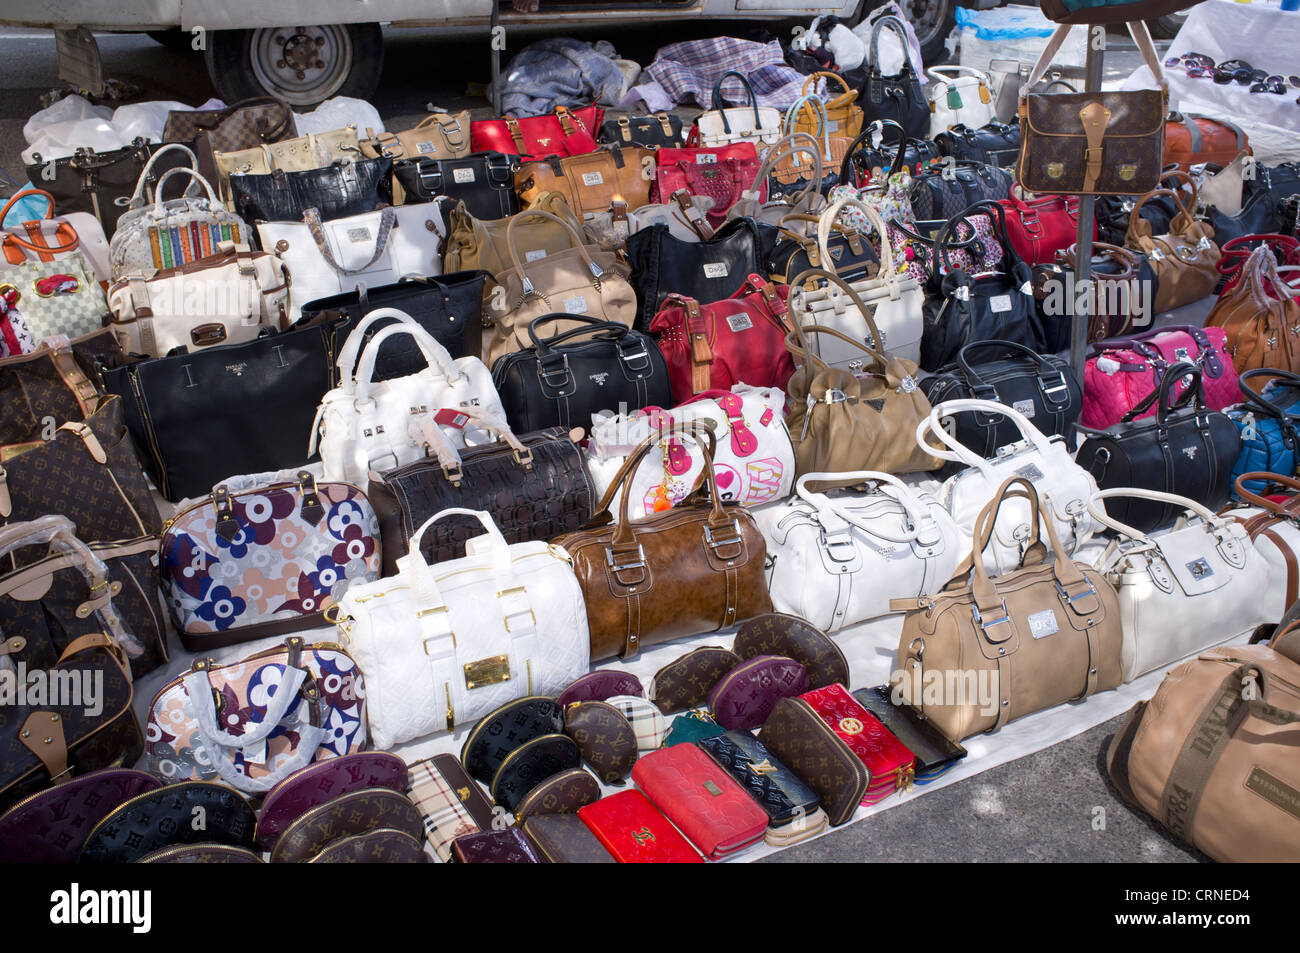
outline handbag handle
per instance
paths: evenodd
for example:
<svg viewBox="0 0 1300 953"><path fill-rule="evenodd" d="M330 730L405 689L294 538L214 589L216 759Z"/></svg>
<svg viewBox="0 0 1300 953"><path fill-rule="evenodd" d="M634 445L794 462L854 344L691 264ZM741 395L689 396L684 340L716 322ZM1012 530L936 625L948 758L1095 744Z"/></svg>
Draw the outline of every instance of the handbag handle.
<svg viewBox="0 0 1300 953"><path fill-rule="evenodd" d="M1169 87L1145 21L1130 21L1126 24L1130 34L1157 81L1161 90L1167 95ZM1022 88L1021 100L1026 101L1030 88L1042 78L1056 53L1060 50L1067 36L1075 24L1062 24L1056 28L1035 64Z"/></svg>
<svg viewBox="0 0 1300 953"><path fill-rule="evenodd" d="M246 99L215 112L211 121L196 117L193 121L196 130L205 131L216 129L239 110L246 108L265 105L276 105L281 116L278 125L265 131L257 133L259 139L272 141L285 131L292 119L291 107L285 102L273 96L264 96Z"/></svg>
<svg viewBox="0 0 1300 953"><path fill-rule="evenodd" d="M904 24L896 16L885 16L878 19L871 29L869 49L870 56L868 62L870 71L879 74L879 38L883 28L890 28L898 37L901 45L903 57L903 67L899 75L913 72L911 57L910 42Z"/></svg>
<svg viewBox="0 0 1300 953"><path fill-rule="evenodd" d="M844 521L889 542L907 544L915 541L922 535L922 528L933 528L934 520L913 490L895 476L879 471L864 470L844 472L817 472L804 474L796 480L795 493L819 512L828 511ZM877 526L868 526L849 511L838 506L835 500L821 492L811 490L808 484L817 483L825 489L853 486L865 482L877 483L881 491L896 500L907 514L910 531L898 537L890 535Z"/></svg>
<svg viewBox="0 0 1300 953"><path fill-rule="evenodd" d="M839 96L850 95L856 99L857 91L853 90L841 74L830 71L817 71L808 76L801 89L801 93L808 94L810 86L814 86L818 79L823 78L827 79L827 91L829 94L829 84L832 79L841 85L843 93Z"/></svg>
<svg viewBox="0 0 1300 953"><path fill-rule="evenodd" d="M1087 509L1093 518L1118 534L1141 544L1159 546L1159 541L1108 515L1104 507L1098 505L1101 500L1119 498L1135 498L1173 505L1202 518L1209 529L1225 527L1227 521L1195 500L1167 492L1128 487L1101 490L1087 501Z"/></svg>
<svg viewBox="0 0 1300 953"><path fill-rule="evenodd" d="M955 79L967 76L977 79L987 90L991 82L986 73L972 67L956 65L944 65L926 68L925 75L935 82L949 84Z"/></svg>
<svg viewBox="0 0 1300 953"><path fill-rule="evenodd" d="M354 375L358 358L362 348L366 341L366 333L369 328L379 321L390 318L422 330L421 326L408 313L392 307L386 307L367 312L349 334L340 350L336 363L340 373L340 381L350 382ZM366 299L362 297L363 307Z"/></svg>
<svg viewBox="0 0 1300 953"><path fill-rule="evenodd" d="M1096 257L1103 257L1119 264L1123 270L1117 274L1102 274L1091 272L1094 278L1109 282L1118 282L1129 281L1137 276L1139 268L1136 255L1128 249L1095 240L1092 246ZM1077 262L1078 247L1076 243L1057 253L1061 256L1059 263L1073 269ZM1169 329L1161 328L1156 334Z"/></svg>
<svg viewBox="0 0 1300 953"><path fill-rule="evenodd" d="M600 337L616 342L621 340L631 332L630 328L619 323L585 315L576 315L565 313L552 313L537 317L528 323L527 332L540 359L549 353L551 349L569 339L598 332ZM538 337L537 330L540 325L558 321L571 321L578 322L588 326L573 328L547 338Z"/></svg>
<svg viewBox="0 0 1300 953"><path fill-rule="evenodd" d="M890 286L891 300L899 297L899 286L902 280L896 270L891 243L888 239L887 224L876 209L855 197L849 196L841 199L824 211L818 219L817 230L818 251L822 262L833 268L833 261L829 247L830 232L833 224L846 209L855 209L861 212L876 230L880 238L880 265L877 275ZM790 287L798 285L797 279Z"/></svg>
<svg viewBox="0 0 1300 953"><path fill-rule="evenodd" d="M1274 514L1291 519L1297 518L1294 510L1247 489L1246 483L1261 481L1267 484L1275 484L1291 490L1295 493L1300 493L1300 481L1292 477L1265 471L1251 471L1240 474L1234 481L1234 490L1241 499ZM1293 496L1293 500L1300 500L1300 496Z"/></svg>
<svg viewBox="0 0 1300 953"><path fill-rule="evenodd" d="M458 369L446 348L421 328L400 323L383 329L370 340L362 353L354 382L356 403L360 406L371 402L372 377L378 354L384 342L392 337L407 336L413 338L426 360L428 366L439 371L448 382L460 379L464 374ZM344 394L351 393L350 388L344 388Z"/></svg>
<svg viewBox="0 0 1300 953"><path fill-rule="evenodd" d="M856 308L866 324L871 337L872 345L858 341L830 328L820 328L818 333L827 333L853 343L873 356L880 373L884 374L890 357L883 349L883 337L874 320L872 311L852 286L834 272L818 268L810 268L802 272L788 285L799 293L807 280L824 281L835 286L849 298L851 304ZM807 342L802 339L802 332L814 330L818 325L805 325L792 321L791 328L805 352L809 350ZM814 358L821 363L818 355ZM790 342L787 336L787 349Z"/></svg>
<svg viewBox="0 0 1300 953"><path fill-rule="evenodd" d="M421 543L424 535L438 521L455 516L465 516L477 519L482 526L488 539L494 568L499 574L508 575L511 570L509 545L488 512L466 508L454 507L439 511L430 517L416 529L411 538L407 556L399 558L399 574L412 577L412 588L418 609L423 609L445 604L431 572L432 567L424 560Z"/></svg>
<svg viewBox="0 0 1300 953"><path fill-rule="evenodd" d="M1178 407L1185 406L1189 401L1193 401L1196 413L1202 413L1206 411L1202 374L1201 370L1191 363L1180 361L1168 368L1157 387L1121 418L1121 422L1130 422L1138 418L1154 405L1157 409L1156 418L1159 427L1164 428L1167 414ZM1185 376L1191 376L1193 379L1182 395L1174 401L1169 401L1174 385Z"/></svg>
<svg viewBox="0 0 1300 953"><path fill-rule="evenodd" d="M855 181L851 177L853 156L864 144L874 151L884 146L883 136L886 128L891 127L897 130L899 135L897 154L889 172L896 172L903 168L908 140L903 126L893 120L879 119L870 123L851 143L841 163L840 180L842 184L851 184Z"/></svg>
<svg viewBox="0 0 1300 953"><path fill-rule="evenodd" d="M725 102L721 92L723 83L731 76L739 79L748 97L746 101L741 106L752 104L754 115L754 132L758 133L762 129L757 97L747 77L743 74L735 70L728 70L721 75L713 87L711 102L718 111L723 123L725 133L730 134L731 130L726 112Z"/></svg>
<svg viewBox="0 0 1300 953"><path fill-rule="evenodd" d="M79 236L69 221L59 221L55 235L63 239L63 244L48 247L40 246L23 239L13 232L7 233L0 244L7 245L11 243L29 251L39 254L60 254L74 251L79 246ZM20 199L33 195L47 199L47 210L40 221L49 221L54 219L55 200L49 192L37 189L24 189L15 193L0 211L0 229L3 229L3 223L11 209Z"/></svg>
<svg viewBox="0 0 1300 953"><path fill-rule="evenodd" d="M326 240L318 208L305 209L303 215L303 222L307 227L324 260L337 273L343 275L355 275L365 273L384 255L391 232L396 219L396 214L392 207L386 206L380 210L380 221L376 236L374 252L366 262L354 269L343 268L335 259Z"/></svg>
<svg viewBox="0 0 1300 953"><path fill-rule="evenodd" d="M965 411L983 412L992 416L1005 416L1015 424L1022 437L1041 453L1050 453L1051 445L1049 439L1018 411L1002 403L975 398L960 398L939 403L932 408L930 414L917 425L915 436L918 447L943 460L962 463L977 469L991 481L997 479L987 460L964 445L942 426L942 417ZM936 436L947 449L933 447L926 439L930 435Z"/></svg>
<svg viewBox="0 0 1300 953"><path fill-rule="evenodd" d="M506 230L506 245L515 272L521 279L524 298L538 294L531 280L528 276L515 245L515 231L521 221L527 218L542 218L553 222L561 226L569 236L572 247L576 248L587 266L593 283L597 289L604 273L591 258L583 244L582 237L571 225L552 213L539 209L527 209L509 218Z"/></svg>
<svg viewBox="0 0 1300 953"><path fill-rule="evenodd" d="M824 174L824 167L816 138L808 133L800 131L785 136L766 151L750 188L742 191L739 199L729 208L725 221L756 217L762 188L778 162L798 154L809 155L813 161L813 173L804 188L795 195L789 205L793 209L797 208L811 195L816 195ZM678 166L685 172L691 164L679 160ZM812 145L804 145L801 140L807 140Z"/></svg>
<svg viewBox="0 0 1300 953"><path fill-rule="evenodd" d="M1138 233L1135 227L1138 221L1142 221L1148 233L1151 231L1150 224L1141 219L1140 210L1149 200L1159 195L1166 195L1172 198L1180 214L1190 221L1190 216L1179 195L1174 190L1163 188L1158 188L1145 194L1135 203L1134 207L1130 213L1128 227L1125 234L1125 244L1137 248Z"/></svg>
<svg viewBox="0 0 1300 953"><path fill-rule="evenodd" d="M1285 370L1270 368L1255 368L1239 374L1239 386L1251 402L1267 410L1280 419L1291 419L1300 422L1300 414L1289 413L1267 399L1249 383L1250 379L1257 377L1266 377L1285 381L1300 388L1300 375Z"/></svg>
<svg viewBox="0 0 1300 953"><path fill-rule="evenodd" d="M435 421L428 417L423 417L418 421L412 420L408 425L408 430L413 439L423 440L427 456L430 451L436 457L447 481L458 485L463 478L461 457L459 452L448 440ZM526 469L531 467L533 462L532 453L518 438L505 422L468 408L455 408L455 412L465 418L461 423L473 422L478 428L497 435L499 440L511 448L516 463Z"/></svg>
<svg viewBox="0 0 1300 953"><path fill-rule="evenodd" d="M198 173L199 163L194 152L185 145L178 143L170 143L164 145L151 155L143 167L137 181L136 185L128 204L128 210L142 207L148 204L144 194L145 188L151 174L154 165L160 157L170 151L180 151L189 157L189 168ZM154 186L155 199L161 197L162 178ZM187 192L198 183L192 181L185 191Z"/></svg>
<svg viewBox="0 0 1300 953"><path fill-rule="evenodd" d="M1042 372L1056 375L1065 394L1060 404L1067 405L1069 400L1067 379L1064 371L1057 368L1042 355L1030 348L1017 342L993 339L969 342L958 350L955 362L973 393L981 389L992 390L991 385L985 384L973 365L970 356L974 351L993 349L1012 352L1018 357L1026 358ZM1049 403L1058 403L1049 396L1054 392L1055 382L1049 382L1041 372L1038 376L1040 388ZM1000 410L996 416L1001 416Z"/></svg>
<svg viewBox="0 0 1300 953"><path fill-rule="evenodd" d="M820 98L810 95L802 95L786 112L783 124L783 134L790 137L795 131L794 127L799 118L799 113L805 106L810 109L816 122L815 132L810 134L815 138L821 137L825 162L833 161L830 146L829 123L825 105Z"/></svg>
<svg viewBox="0 0 1300 953"><path fill-rule="evenodd" d="M297 702L303 684L312 674L301 663L302 638L295 637L286 640L285 676L268 702L264 716L255 726L250 725L240 734L229 734L223 730L215 709L214 697L215 691L210 678L211 660L202 660L195 663L195 669L182 678L182 682L192 703L197 723L206 740L222 747L244 748L267 739Z"/></svg>

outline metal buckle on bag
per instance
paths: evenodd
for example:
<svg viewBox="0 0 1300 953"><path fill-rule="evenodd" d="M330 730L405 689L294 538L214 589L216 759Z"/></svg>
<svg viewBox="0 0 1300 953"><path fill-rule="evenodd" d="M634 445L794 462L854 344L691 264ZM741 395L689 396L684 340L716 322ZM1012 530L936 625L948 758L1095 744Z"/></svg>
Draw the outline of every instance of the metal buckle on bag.
<svg viewBox="0 0 1300 953"><path fill-rule="evenodd" d="M1004 597L1000 601L1003 614L1002 618L990 620L986 622L981 615L977 604L972 604L972 615L974 623L983 630L986 631L993 626L1011 622L1008 610L1006 604Z"/></svg>
<svg viewBox="0 0 1300 953"><path fill-rule="evenodd" d="M715 540L712 534L711 527L706 523L704 527L704 537L707 545L716 551L720 546L739 544L744 540L739 525L738 518L732 524L736 535L732 538Z"/></svg>
<svg viewBox="0 0 1300 953"><path fill-rule="evenodd" d="M849 398L841 389L835 388L830 388L825 393L821 402L831 405L846 402Z"/></svg>
<svg viewBox="0 0 1300 953"><path fill-rule="evenodd" d="M539 362L539 375L547 386L556 387L562 386L570 377L569 357L565 353L560 364L560 373L556 374L553 370L555 365L551 363L549 370L547 364Z"/></svg>
<svg viewBox="0 0 1300 953"><path fill-rule="evenodd" d="M1083 599L1090 596L1095 597L1097 595L1095 587L1089 581L1087 589L1073 596L1069 595L1058 580L1054 580L1054 584L1060 597L1073 608L1076 601Z"/></svg>
<svg viewBox="0 0 1300 953"><path fill-rule="evenodd" d="M827 555L833 562L842 563L852 562L857 554L853 541L851 531L847 528L841 532L829 536L823 527L820 532L822 545ZM836 552L841 550L847 550L843 557Z"/></svg>
<svg viewBox="0 0 1300 953"><path fill-rule="evenodd" d="M644 568L646 565L643 546L638 543L636 553L636 562L621 564L615 563L615 555L611 546L605 547L608 568L616 573L632 569Z"/></svg>
<svg viewBox="0 0 1300 953"><path fill-rule="evenodd" d="M1049 379L1039 376L1040 389L1044 396L1050 399L1053 404L1062 403L1068 403L1069 397L1069 389L1068 382L1063 372L1058 372L1055 382L1049 384ZM1060 400L1055 399L1057 394L1065 394L1064 398Z"/></svg>

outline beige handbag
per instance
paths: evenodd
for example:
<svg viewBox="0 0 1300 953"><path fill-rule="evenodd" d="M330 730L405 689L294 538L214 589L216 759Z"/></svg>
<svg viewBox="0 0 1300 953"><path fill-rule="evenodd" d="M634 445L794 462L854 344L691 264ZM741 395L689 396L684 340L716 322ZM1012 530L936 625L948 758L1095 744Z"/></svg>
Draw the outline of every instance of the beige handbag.
<svg viewBox="0 0 1300 953"><path fill-rule="evenodd" d="M581 232L548 212L529 209L510 218L506 233L506 247L513 267L497 276L497 284L489 292L483 320L491 328L485 335L484 361L490 368L497 358L529 347L528 326L533 319L556 312L583 315L631 327L636 315L636 296L627 279L630 267L611 253L583 244ZM521 254L518 234L522 223L540 217L566 229L570 247L528 263ZM548 325L553 335L585 326L582 322L560 320Z"/></svg>
<svg viewBox="0 0 1300 953"><path fill-rule="evenodd" d="M801 92L804 96L812 94L811 88L821 77L826 79L826 95L820 99L824 109L826 130L833 136L845 137L851 141L861 133L864 121L864 110L856 104L859 93L851 88L840 74L827 71L820 71L810 75L803 85ZM805 101L795 113L793 131L804 131L818 136L822 122L815 105ZM832 94L832 82L839 84L844 91L838 94Z"/></svg>
<svg viewBox="0 0 1300 953"><path fill-rule="evenodd" d="M435 113L427 117L412 129L397 133L384 131L376 135L373 129L366 129L366 138L360 141L361 151L366 158L432 158L436 159L459 158L470 154L470 111L466 110L453 114Z"/></svg>
<svg viewBox="0 0 1300 953"><path fill-rule="evenodd" d="M462 202L457 201L448 215L448 234L444 256L444 272L482 269L495 276L512 268L506 241L506 232L514 217L494 220L480 220L473 217ZM571 247L571 238L566 228L581 229L584 224L574 213L561 193L553 192L538 198L535 209L550 213L559 223L532 217L516 231L515 241L525 263Z"/></svg>
<svg viewBox="0 0 1300 953"><path fill-rule="evenodd" d="M269 174L277 170L286 172L305 171L325 167L337 160L355 159L360 157L357 126L349 125L343 129L317 134L311 134L238 151L214 153L219 176L218 188L220 197L227 207L233 210L233 199L228 178L233 174Z"/></svg>
<svg viewBox="0 0 1300 953"><path fill-rule="evenodd" d="M793 213L818 213L826 206L826 200L819 190L823 169L820 144L808 133L797 132L780 140L762 154L762 161L750 188L741 193L741 198L727 211L726 222L739 218L752 218L760 222L776 225L787 215ZM760 192L775 168L784 163L789 163L795 156L811 158L812 175L805 179L805 184L799 191L777 196L769 195L768 201L760 201Z"/></svg>
<svg viewBox="0 0 1300 953"><path fill-rule="evenodd" d="M1217 267L1221 255L1219 247L1213 242L1214 230L1212 226L1194 219L1187 209L1195 207L1195 189L1191 201L1184 205L1182 196L1171 190L1158 189L1142 197L1132 210L1125 239L1126 247L1145 254L1158 283L1152 313L1160 313L1198 301L1211 294L1220 277ZM1144 203L1156 195L1171 196L1179 210L1171 223L1168 235L1153 236L1150 222L1140 216L1140 210Z"/></svg>
<svg viewBox="0 0 1300 953"><path fill-rule="evenodd" d="M562 192L571 208L584 217L610 211L617 202L622 202L626 209L637 209L650 203L651 186L655 180L655 151L641 147L610 145L587 154L562 157L553 154L540 161L522 163L515 172L515 189L524 208L534 208L536 199L552 191Z"/></svg>
<svg viewBox="0 0 1300 953"><path fill-rule="evenodd" d="M1030 503L1031 527L1019 569L990 578L983 559L967 556L947 585L936 596L890 600L891 611L906 611L892 684L904 701L955 742L980 732L998 730L1011 720L1122 684L1122 622L1118 596L1101 572L1069 559L1032 483L1022 476L1007 479L976 519L972 553L981 553L990 540L999 507L1007 497L1022 496Z"/></svg>

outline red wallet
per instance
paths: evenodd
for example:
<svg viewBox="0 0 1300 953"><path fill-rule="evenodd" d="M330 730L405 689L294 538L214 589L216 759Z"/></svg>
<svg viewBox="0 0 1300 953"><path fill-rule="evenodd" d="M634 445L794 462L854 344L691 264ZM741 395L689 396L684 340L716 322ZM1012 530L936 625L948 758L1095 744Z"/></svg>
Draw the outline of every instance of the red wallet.
<svg viewBox="0 0 1300 953"><path fill-rule="evenodd" d="M866 805L874 804L894 792L910 786L915 772L915 756L867 709L840 684L832 684L800 695L852 750L867 767L872 777L861 804Z"/></svg>
<svg viewBox="0 0 1300 953"><path fill-rule="evenodd" d="M770 818L735 780L711 758L694 744L684 744L654 751L640 758L632 769L632 780L708 859L720 859L762 839Z"/></svg>
<svg viewBox="0 0 1300 953"><path fill-rule="evenodd" d="M628 790L601 799L579 809L578 815L611 855L620 863L703 863L701 856L671 823L654 806L640 791Z"/></svg>

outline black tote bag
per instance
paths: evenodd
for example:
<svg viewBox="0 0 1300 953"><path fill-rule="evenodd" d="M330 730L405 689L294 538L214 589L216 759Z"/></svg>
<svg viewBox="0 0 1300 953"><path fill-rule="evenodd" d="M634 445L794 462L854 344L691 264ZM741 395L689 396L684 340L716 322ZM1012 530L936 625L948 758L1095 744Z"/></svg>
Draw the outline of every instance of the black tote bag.
<svg viewBox="0 0 1300 953"><path fill-rule="evenodd" d="M392 205L390 178L392 161L388 158L347 161L339 160L328 166L312 170L292 172L276 170L268 174L231 174L230 181L234 209L250 226L258 222L300 222L308 209L317 208L322 222L373 211L382 205Z"/></svg>

